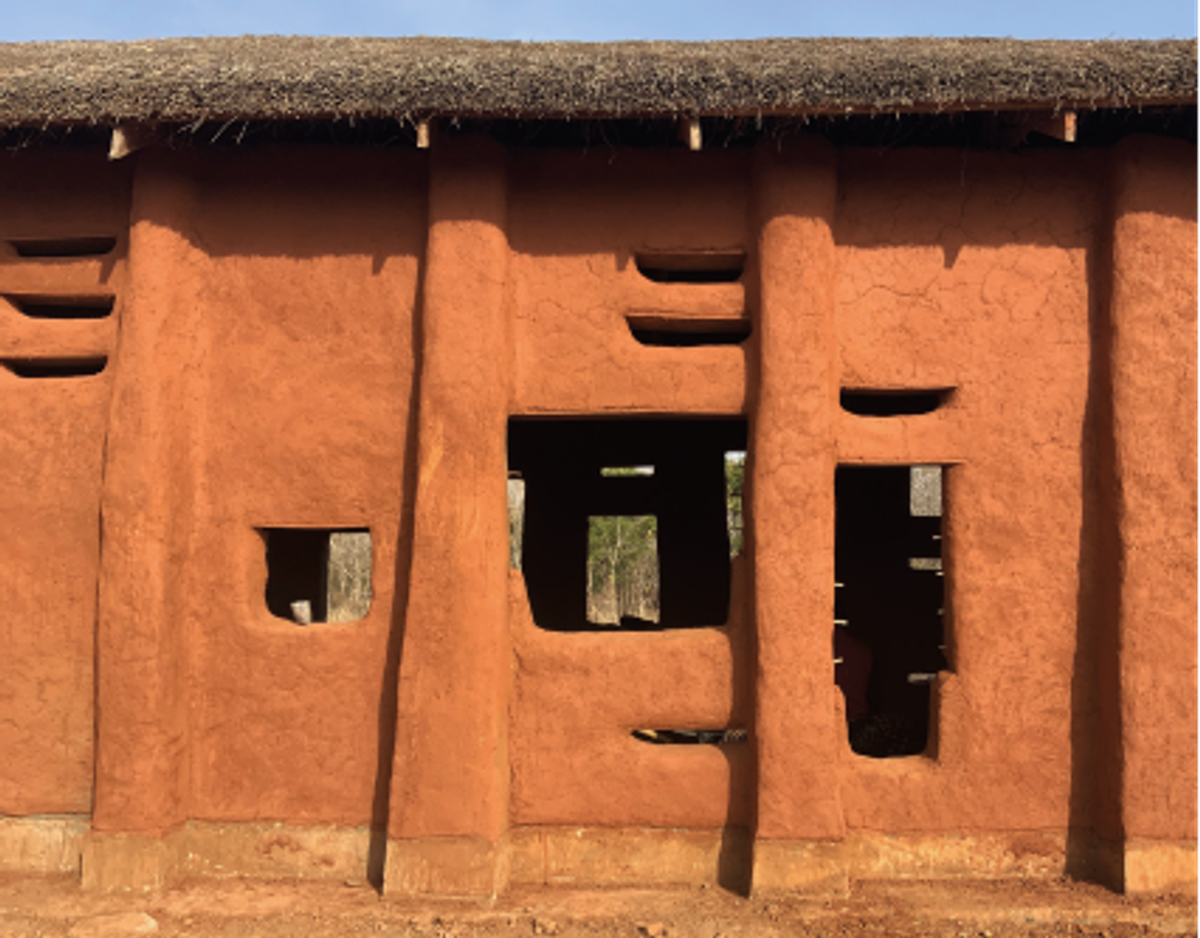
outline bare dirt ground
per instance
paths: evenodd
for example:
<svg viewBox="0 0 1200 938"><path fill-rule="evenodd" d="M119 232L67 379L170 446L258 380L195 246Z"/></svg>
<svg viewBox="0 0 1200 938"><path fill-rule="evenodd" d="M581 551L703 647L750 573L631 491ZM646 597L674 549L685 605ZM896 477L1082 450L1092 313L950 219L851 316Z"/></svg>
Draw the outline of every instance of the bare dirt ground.
<svg viewBox="0 0 1200 938"><path fill-rule="evenodd" d="M356 882L269 882L244 879L195 881L148 894L104 894L85 892L69 877L0 874L0 938L115 938L140 935L189 935L228 938L317 938L377 935L440 938L543 936L602 938L742 938L746 936L943 936L947 938L1003 938L1065 936L1100 938L1197 934L1195 896L1121 897L1095 886L1070 882L972 881L856 882L848 899L749 899L718 889L516 890L494 903L412 902L382 898L369 886Z"/></svg>

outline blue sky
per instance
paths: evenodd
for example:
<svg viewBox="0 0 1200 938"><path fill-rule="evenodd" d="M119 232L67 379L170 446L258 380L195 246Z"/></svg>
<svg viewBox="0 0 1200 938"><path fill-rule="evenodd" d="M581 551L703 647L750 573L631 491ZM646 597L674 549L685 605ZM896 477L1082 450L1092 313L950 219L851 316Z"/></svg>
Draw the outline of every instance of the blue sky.
<svg viewBox="0 0 1200 938"><path fill-rule="evenodd" d="M324 35L445 35L500 39L569 40L753 38L767 36L953 36L972 35L1023 38L1194 38L1197 12L1194 0L903 0L613 0L581 2L546 0L0 0L0 41L79 38L116 39L257 33Z"/></svg>

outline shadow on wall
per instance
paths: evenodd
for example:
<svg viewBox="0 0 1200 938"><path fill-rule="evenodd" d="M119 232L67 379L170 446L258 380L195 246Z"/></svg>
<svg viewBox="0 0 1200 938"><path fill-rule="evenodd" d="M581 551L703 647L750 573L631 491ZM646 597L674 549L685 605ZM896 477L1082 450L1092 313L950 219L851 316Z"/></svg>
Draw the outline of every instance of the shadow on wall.
<svg viewBox="0 0 1200 938"><path fill-rule="evenodd" d="M389 629L385 662L378 709L377 765L371 814L367 877L369 883L381 893L384 887L391 790L394 765L398 708L398 686L412 564L418 467L418 395L423 359L415 353L409 393L413 405L409 407L403 468L402 507L397 544L393 614ZM423 347L422 316L414 314L411 318L411 349L418 350ZM418 280L415 310L423 308L423 269Z"/></svg>

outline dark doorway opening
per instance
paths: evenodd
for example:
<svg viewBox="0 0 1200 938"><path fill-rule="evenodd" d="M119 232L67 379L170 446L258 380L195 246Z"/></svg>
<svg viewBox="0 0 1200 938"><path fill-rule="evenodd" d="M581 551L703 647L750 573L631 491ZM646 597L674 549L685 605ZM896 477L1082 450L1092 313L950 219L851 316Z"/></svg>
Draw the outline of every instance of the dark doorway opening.
<svg viewBox="0 0 1200 938"><path fill-rule="evenodd" d="M836 481L836 600L834 638L835 677L846 698L850 747L858 754L877 757L912 755L925 752L930 738L930 695L938 672L947 668L943 626L944 596L941 486L944 472L941 466L842 467L838 467Z"/></svg>

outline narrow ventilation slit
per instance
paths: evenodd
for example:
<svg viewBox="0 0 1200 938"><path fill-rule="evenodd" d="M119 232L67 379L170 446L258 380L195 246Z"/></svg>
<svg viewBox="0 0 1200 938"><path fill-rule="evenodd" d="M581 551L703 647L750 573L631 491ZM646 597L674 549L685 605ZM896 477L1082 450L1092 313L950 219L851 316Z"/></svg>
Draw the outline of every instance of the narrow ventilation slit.
<svg viewBox="0 0 1200 938"><path fill-rule="evenodd" d="M107 356L88 356L90 357L33 359L0 359L0 364L17 377L34 379L45 378L73 378L94 376L103 372L107 364Z"/></svg>
<svg viewBox="0 0 1200 938"><path fill-rule="evenodd" d="M745 743L749 737L745 728L730 728L728 729L636 729L631 734L635 740L656 745L715 745Z"/></svg>
<svg viewBox="0 0 1200 938"><path fill-rule="evenodd" d="M860 389L842 389L840 396L841 407L848 412L859 416L884 417L929 414L948 402L954 392L953 388L922 390Z"/></svg>
<svg viewBox="0 0 1200 938"><path fill-rule="evenodd" d="M618 466L602 467L600 471L601 477L608 478L639 477L654 477L654 466L650 465L644 465L642 466Z"/></svg>
<svg viewBox="0 0 1200 938"><path fill-rule="evenodd" d="M86 257L106 255L116 247L116 236L96 236L94 237L14 239L8 242L20 257L35 258Z"/></svg>
<svg viewBox="0 0 1200 938"><path fill-rule="evenodd" d="M752 323L746 318L704 319L629 314L626 320L633 338L643 345L655 347L684 347L740 345L748 339L752 332Z"/></svg>
<svg viewBox="0 0 1200 938"><path fill-rule="evenodd" d="M116 296L108 295L91 296L81 295L71 296L23 295L4 294L4 298L25 316L37 319L80 320L97 320L106 318L113 312Z"/></svg>
<svg viewBox="0 0 1200 938"><path fill-rule="evenodd" d="M653 282L660 283L708 284L734 283L740 280L745 266L745 251L709 252L690 252L635 252L635 263L640 274Z"/></svg>

